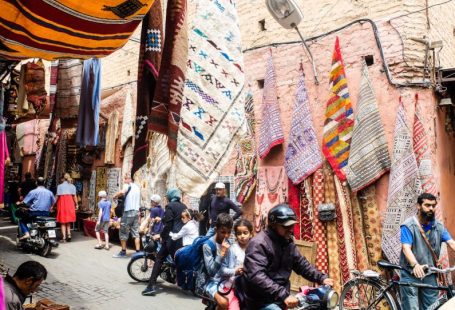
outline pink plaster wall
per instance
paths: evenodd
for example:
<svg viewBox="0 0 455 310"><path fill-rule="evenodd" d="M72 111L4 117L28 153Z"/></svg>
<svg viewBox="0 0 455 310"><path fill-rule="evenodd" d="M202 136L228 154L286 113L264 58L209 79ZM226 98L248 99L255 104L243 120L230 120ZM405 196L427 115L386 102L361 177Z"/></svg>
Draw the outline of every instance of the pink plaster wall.
<svg viewBox="0 0 455 310"><path fill-rule="evenodd" d="M370 25L365 24L351 27L338 33L352 102L355 113L358 97L361 62L362 56L373 55L374 63L369 69L370 78L374 87L381 117L387 137L390 153L393 145L393 133L399 96L403 98L408 118L408 124L412 130L414 107L414 95L418 92L423 113L424 125L430 137L431 148L433 152L433 168L435 176L441 185L441 198L440 205L444 206L446 218L451 218L455 213L450 207L450 195L455 179L455 166L452 154L455 148L454 139L446 134L444 127L444 112L436 110L436 100L431 89L415 88L397 88L389 84L383 71L383 67ZM298 45L281 46L272 48L277 79L278 98L281 111L281 119L286 140L289 133L294 97L299 76L299 64L302 60L306 76L306 83L318 139L321 144L325 105L328 95L328 77L331 65L331 59L335 41L335 35L330 35L311 44L311 49L315 58L319 75L320 85L314 85L311 66L302 46ZM247 52L244 56L246 75L254 95L255 113L259 128L261 121L261 109L262 91L258 86L257 80L264 79L265 69L265 62L269 48L264 48ZM377 182L377 199L382 213L386 208L388 185L388 173ZM259 165L283 165L286 141L284 145L275 148ZM247 216L251 218L254 205L254 199L250 199L245 206ZM234 168L232 159L224 170L223 174L233 174ZM455 236L455 223L451 223L446 220L449 229Z"/></svg>

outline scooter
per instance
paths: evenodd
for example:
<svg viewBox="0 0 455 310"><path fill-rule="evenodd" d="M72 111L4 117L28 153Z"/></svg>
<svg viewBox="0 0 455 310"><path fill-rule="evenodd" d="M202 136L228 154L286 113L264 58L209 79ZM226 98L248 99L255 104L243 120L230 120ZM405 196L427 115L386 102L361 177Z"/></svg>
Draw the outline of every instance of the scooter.
<svg viewBox="0 0 455 310"><path fill-rule="evenodd" d="M30 236L29 238L22 240L19 239L20 231L18 225L17 244L18 248L21 248L26 251L30 251L38 254L46 258L51 252L53 247L58 247L58 242L56 238L56 219L52 217L39 216L32 219L30 223L26 223L29 230Z"/></svg>
<svg viewBox="0 0 455 310"><path fill-rule="evenodd" d="M152 271L156 256L159 250L159 243L153 240L152 236L149 234L145 234L141 239L143 247L143 251L133 254L128 264L127 269L129 276L134 280L138 282L148 282L151 276ZM167 282L174 284L176 283L176 267L172 258L168 256L163 263L160 272L160 277Z"/></svg>
<svg viewBox="0 0 455 310"><path fill-rule="evenodd" d="M339 298L338 294L332 287L325 285L316 288L304 286L300 288L300 292L295 296L299 302L299 306L295 309L302 310L310 310L317 309L328 310L337 308Z"/></svg>

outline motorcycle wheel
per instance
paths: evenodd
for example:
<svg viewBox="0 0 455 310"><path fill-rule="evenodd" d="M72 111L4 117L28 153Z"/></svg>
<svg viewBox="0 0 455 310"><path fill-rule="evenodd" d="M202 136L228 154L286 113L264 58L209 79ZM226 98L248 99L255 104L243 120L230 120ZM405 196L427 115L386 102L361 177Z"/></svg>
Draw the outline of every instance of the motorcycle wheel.
<svg viewBox="0 0 455 310"><path fill-rule="evenodd" d="M147 259L147 265L144 256L142 256L138 257L132 258L128 264L127 269L129 276L134 280L138 282L148 282L151 276L152 271L154 263L154 260L150 258Z"/></svg>
<svg viewBox="0 0 455 310"><path fill-rule="evenodd" d="M51 253L52 247L50 243L49 242L45 242L45 244L43 248L43 249L40 250L39 254L44 257L46 257Z"/></svg>

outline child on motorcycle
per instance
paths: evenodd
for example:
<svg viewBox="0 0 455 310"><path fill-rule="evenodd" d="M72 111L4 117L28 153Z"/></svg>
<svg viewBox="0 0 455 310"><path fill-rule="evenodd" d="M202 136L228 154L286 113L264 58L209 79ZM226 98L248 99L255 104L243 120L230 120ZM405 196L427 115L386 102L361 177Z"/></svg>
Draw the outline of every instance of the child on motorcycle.
<svg viewBox="0 0 455 310"><path fill-rule="evenodd" d="M223 279L228 279L222 283L222 284L227 295L223 296L228 304L228 310L240 310L239 302L232 288L235 276L243 274L243 264L245 257L245 251L248 244L253 235L253 226L251 222L246 219L239 219L234 224L234 232L237 242L230 247L227 257L223 262L221 270L221 275Z"/></svg>
<svg viewBox="0 0 455 310"><path fill-rule="evenodd" d="M170 236L174 241L182 238L183 246L191 245L195 239L199 236L199 222L203 219L203 215L196 211L191 209L187 209L182 212L181 218L183 223L185 224L178 233L170 233Z"/></svg>

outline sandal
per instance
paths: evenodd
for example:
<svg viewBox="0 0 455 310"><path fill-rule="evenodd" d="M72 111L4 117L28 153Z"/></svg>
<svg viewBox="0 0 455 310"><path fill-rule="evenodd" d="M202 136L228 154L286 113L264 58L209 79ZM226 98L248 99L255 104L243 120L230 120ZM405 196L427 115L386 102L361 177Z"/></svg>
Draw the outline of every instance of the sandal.
<svg viewBox="0 0 455 310"><path fill-rule="evenodd" d="M109 246L105 246L104 248L105 250L109 250L111 248Z"/></svg>
<svg viewBox="0 0 455 310"><path fill-rule="evenodd" d="M66 240L69 242L71 242L71 235L67 236Z"/></svg>
<svg viewBox="0 0 455 310"><path fill-rule="evenodd" d="M103 246L102 245L98 245L93 248L97 249L103 249Z"/></svg>

